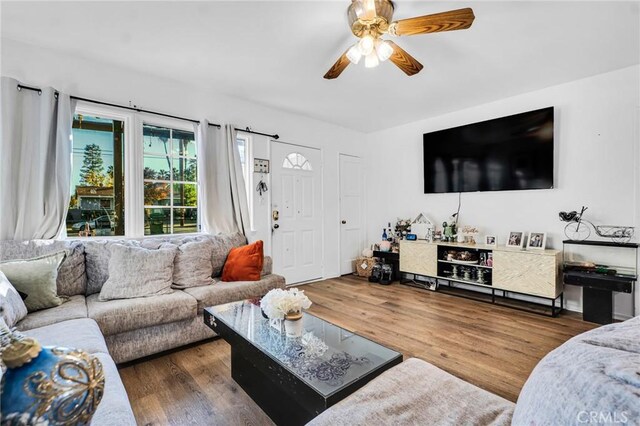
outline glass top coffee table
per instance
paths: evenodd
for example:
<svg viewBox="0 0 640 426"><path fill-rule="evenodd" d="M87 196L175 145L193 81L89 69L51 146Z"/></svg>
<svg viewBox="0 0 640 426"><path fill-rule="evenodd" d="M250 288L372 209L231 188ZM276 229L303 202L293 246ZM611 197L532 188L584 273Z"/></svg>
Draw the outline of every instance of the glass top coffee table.
<svg viewBox="0 0 640 426"><path fill-rule="evenodd" d="M341 400L387 369L402 362L402 354L339 327L308 313L304 313L302 321L304 330L301 337L286 337L285 333L271 326L268 319L264 318L260 307L247 300L206 308L204 314L205 324L211 328L231 345L231 363L232 377L272 419L277 425L300 425L305 424L327 408Z"/></svg>

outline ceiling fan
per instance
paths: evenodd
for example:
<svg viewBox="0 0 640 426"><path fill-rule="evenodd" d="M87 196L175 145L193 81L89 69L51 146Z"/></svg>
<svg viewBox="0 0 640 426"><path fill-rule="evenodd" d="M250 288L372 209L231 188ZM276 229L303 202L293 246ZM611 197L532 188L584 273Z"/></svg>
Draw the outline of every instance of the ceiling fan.
<svg viewBox="0 0 640 426"><path fill-rule="evenodd" d="M410 76L419 73L423 67L418 61L392 41L381 39L384 34L395 36L406 36L456 30L468 29L472 24L475 17L471 8L467 8L395 21L391 21L395 7L391 0L353 0L348 9L348 20L352 33L361 39L348 49L342 55L323 77L327 79L335 79L343 72L350 63L356 64L364 57L365 67L370 68L378 66L380 62L389 60Z"/></svg>

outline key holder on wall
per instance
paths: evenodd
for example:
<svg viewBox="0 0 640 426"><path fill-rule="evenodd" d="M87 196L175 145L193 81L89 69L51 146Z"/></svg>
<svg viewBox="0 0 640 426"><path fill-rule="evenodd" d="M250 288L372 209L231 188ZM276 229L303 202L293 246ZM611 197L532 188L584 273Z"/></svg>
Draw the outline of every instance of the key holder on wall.
<svg viewBox="0 0 640 426"><path fill-rule="evenodd" d="M254 158L254 173L259 173L260 177L259 181L256 187L256 191L259 195L260 199L260 203L262 204L264 200L264 195L268 190L268 186L265 179L265 175L269 173L269 169L270 163L267 159Z"/></svg>

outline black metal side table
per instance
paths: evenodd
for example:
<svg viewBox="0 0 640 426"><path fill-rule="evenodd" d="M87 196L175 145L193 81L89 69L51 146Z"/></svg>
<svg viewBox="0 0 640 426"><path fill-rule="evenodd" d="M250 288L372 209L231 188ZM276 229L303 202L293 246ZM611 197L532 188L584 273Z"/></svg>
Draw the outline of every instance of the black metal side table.
<svg viewBox="0 0 640 426"><path fill-rule="evenodd" d="M563 278L565 284L581 286L583 297L583 320L603 324L613 323L613 292L619 292L633 294L634 285L637 278L637 252L639 245L635 243L616 243L612 242L587 240L583 241L565 240L563 244ZM633 309L635 314L635 305Z"/></svg>

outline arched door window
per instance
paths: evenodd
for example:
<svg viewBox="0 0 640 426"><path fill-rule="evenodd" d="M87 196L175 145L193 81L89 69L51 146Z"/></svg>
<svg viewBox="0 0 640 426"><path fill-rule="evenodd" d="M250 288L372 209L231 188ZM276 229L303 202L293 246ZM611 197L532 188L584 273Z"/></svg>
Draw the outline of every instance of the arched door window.
<svg viewBox="0 0 640 426"><path fill-rule="evenodd" d="M295 152L287 155L283 162L282 167L286 169L295 169L309 171L313 170L311 165L304 155Z"/></svg>

